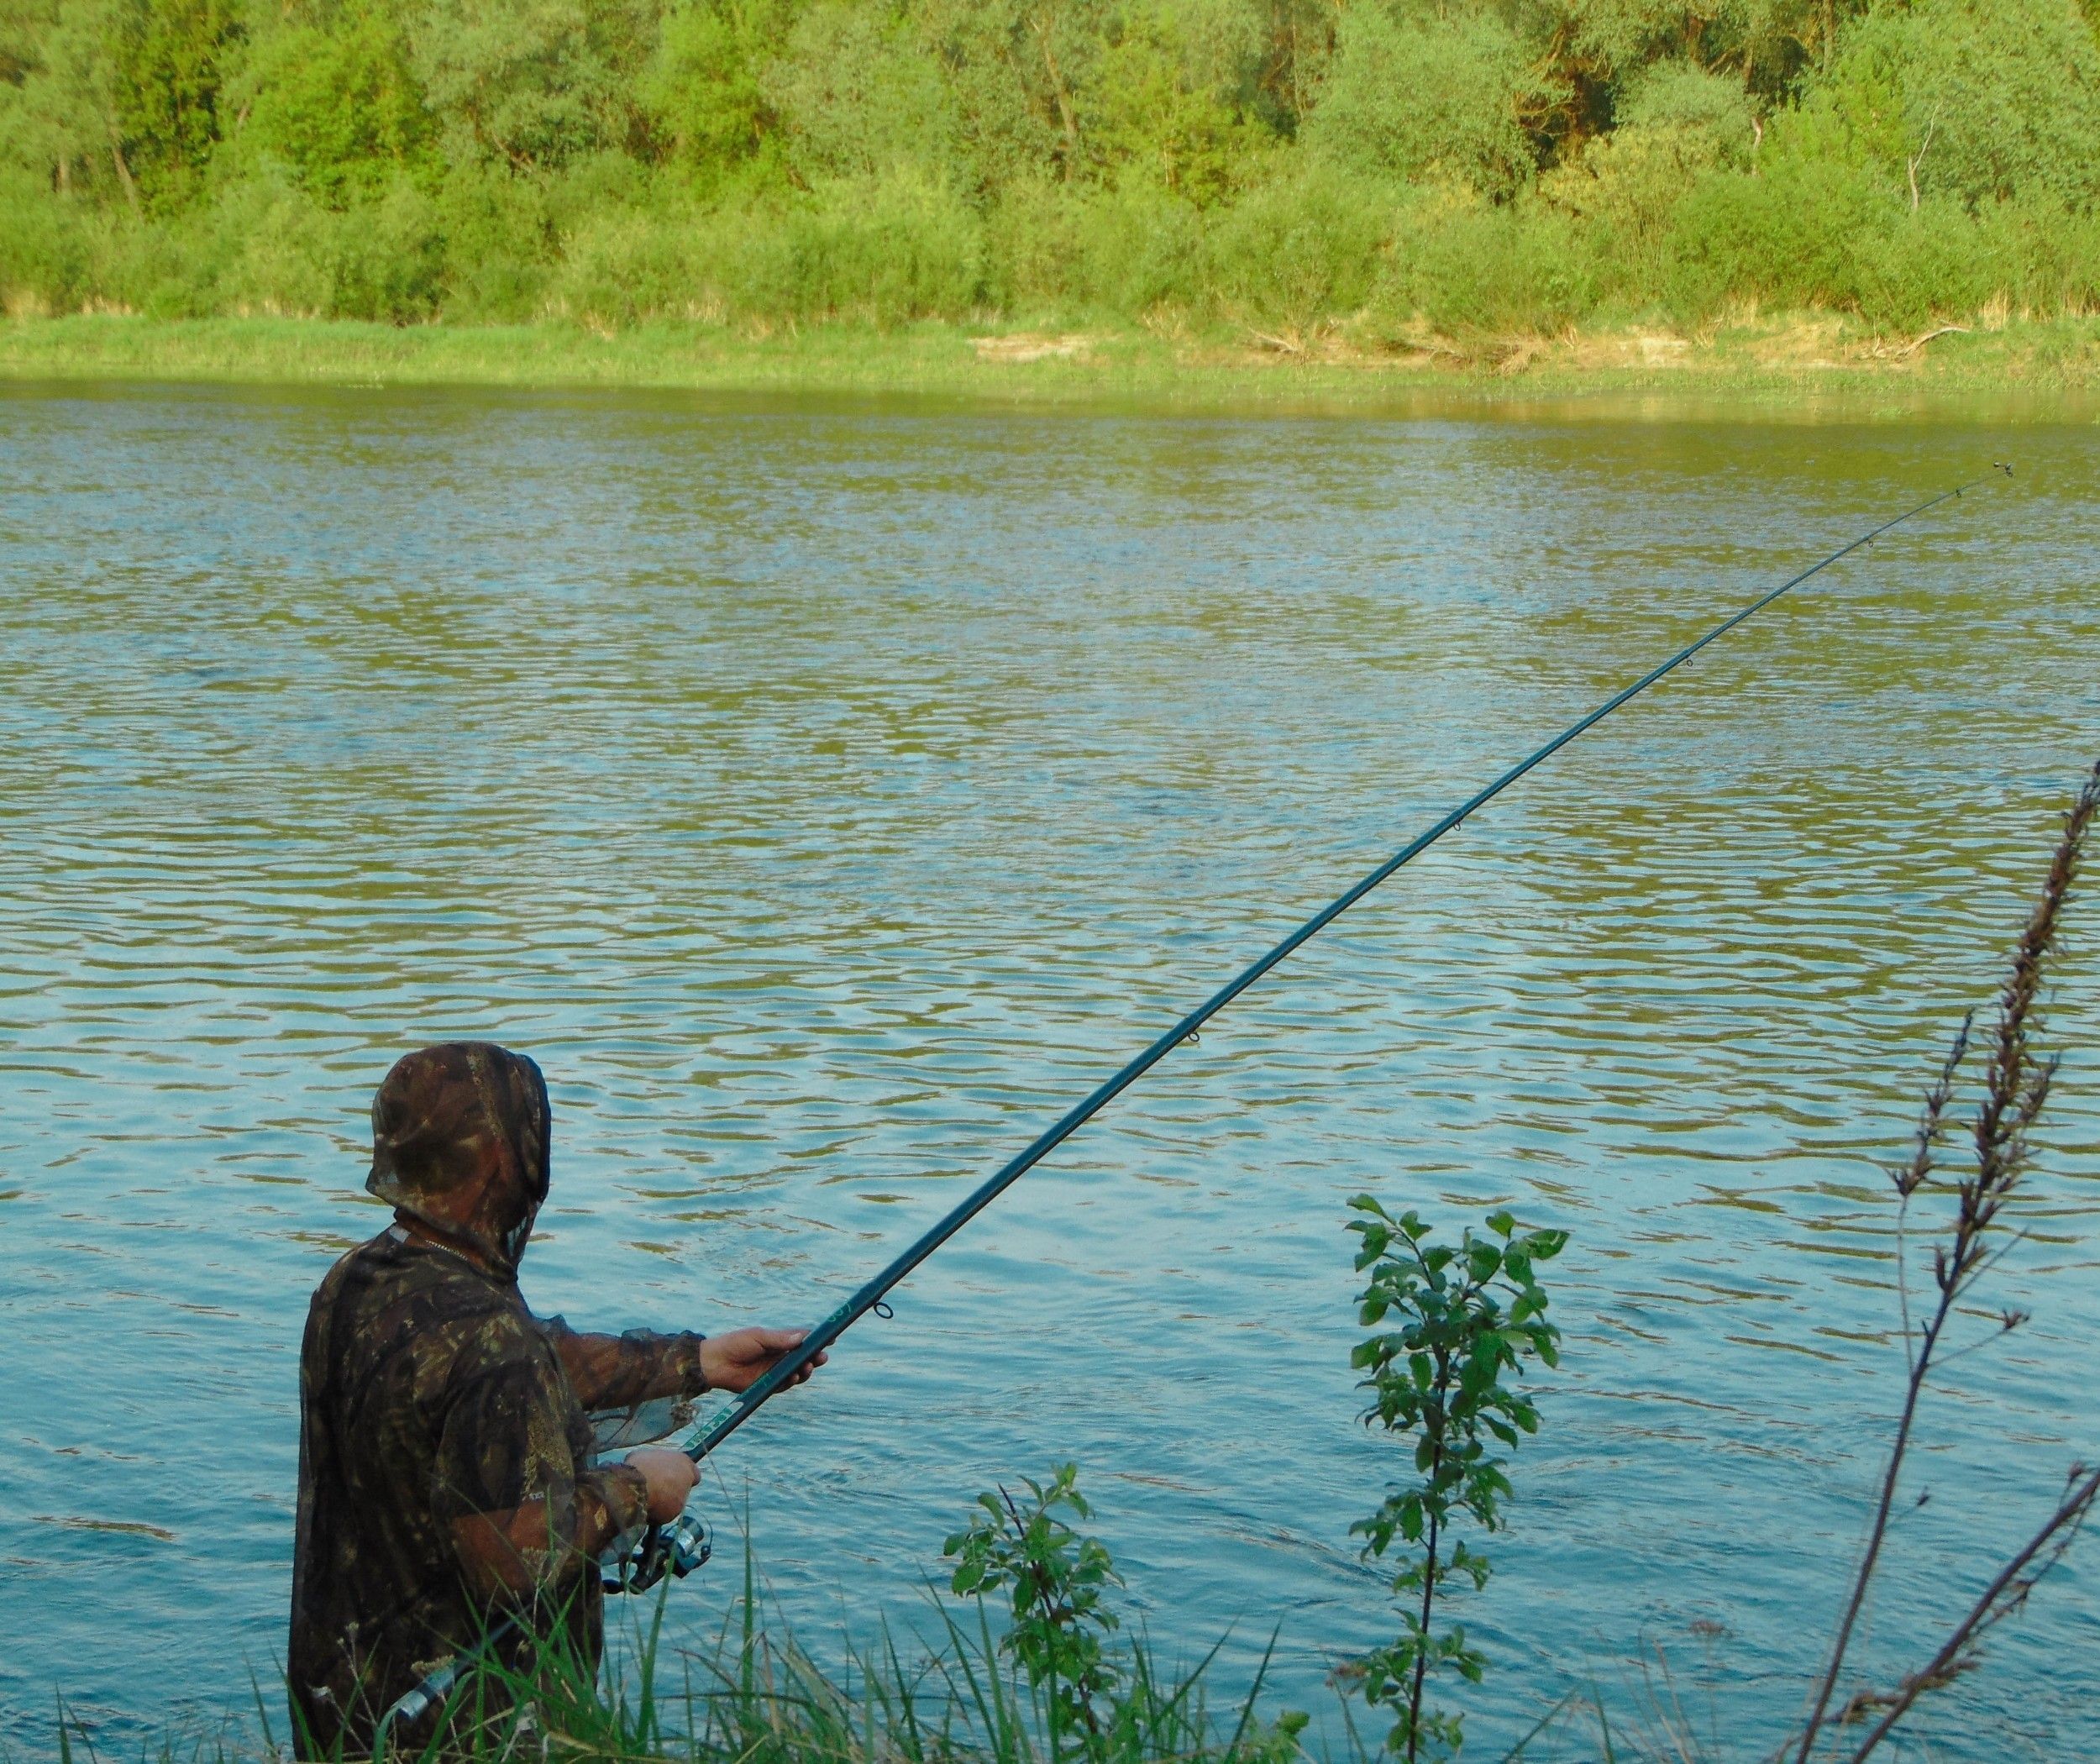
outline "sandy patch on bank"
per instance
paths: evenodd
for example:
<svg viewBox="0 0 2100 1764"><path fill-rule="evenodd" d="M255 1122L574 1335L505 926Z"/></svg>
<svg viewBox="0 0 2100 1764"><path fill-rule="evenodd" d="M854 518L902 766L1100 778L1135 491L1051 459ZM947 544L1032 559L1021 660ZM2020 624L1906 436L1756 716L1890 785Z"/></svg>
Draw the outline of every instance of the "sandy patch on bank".
<svg viewBox="0 0 2100 1764"><path fill-rule="evenodd" d="M1425 329L1370 343L1337 327L1274 333L1250 329L1239 349L1198 357L1213 363L1231 360L1245 365L1293 364L1374 370L1439 370L1516 378L1537 370L1579 374L1696 376L1751 370L1775 374L1887 375L1919 370L1945 339L1971 333L1971 326L1941 323L1913 335L1882 336L1863 333L1841 317L1816 314L1761 323L1751 318L1690 335L1655 328L1549 334L1448 336Z"/></svg>
<svg viewBox="0 0 2100 1764"><path fill-rule="evenodd" d="M996 362L1026 363L1048 359L1088 360L1092 339L1083 334L1068 334L1053 337L1033 333L1016 333L1009 335L978 337L972 340L979 360Z"/></svg>

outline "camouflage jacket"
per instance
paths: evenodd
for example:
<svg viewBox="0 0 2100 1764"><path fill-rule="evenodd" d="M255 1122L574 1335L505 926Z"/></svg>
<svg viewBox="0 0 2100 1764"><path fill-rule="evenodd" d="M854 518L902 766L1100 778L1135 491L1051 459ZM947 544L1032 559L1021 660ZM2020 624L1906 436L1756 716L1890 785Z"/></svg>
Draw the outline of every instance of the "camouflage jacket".
<svg viewBox="0 0 2100 1764"><path fill-rule="evenodd" d="M513 1660L557 1622L594 1663L602 1639L602 1608L594 1558L611 1541L646 1520L645 1487L638 1472L622 1463L596 1468L585 1412L703 1390L699 1335L591 1336L532 1316L512 1278L395 1226L339 1261L315 1292L301 1366L302 1443L288 1674L295 1735L302 1756L369 1755L378 1715L431 1670L477 1640L496 1616L522 1617ZM429 1728L395 1736L419 1751Z"/></svg>

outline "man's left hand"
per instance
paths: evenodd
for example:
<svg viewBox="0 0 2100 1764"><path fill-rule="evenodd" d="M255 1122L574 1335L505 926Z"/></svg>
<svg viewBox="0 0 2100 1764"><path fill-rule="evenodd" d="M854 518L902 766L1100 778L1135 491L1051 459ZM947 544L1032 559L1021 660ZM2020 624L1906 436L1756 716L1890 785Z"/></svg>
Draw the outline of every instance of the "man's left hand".
<svg viewBox="0 0 2100 1764"><path fill-rule="evenodd" d="M701 1368L709 1389L734 1393L743 1392L806 1338L806 1329L752 1326L706 1337L701 1351ZM806 1381L816 1367L827 1362L828 1352L817 1354L810 1364L801 1368L791 1382L797 1384Z"/></svg>

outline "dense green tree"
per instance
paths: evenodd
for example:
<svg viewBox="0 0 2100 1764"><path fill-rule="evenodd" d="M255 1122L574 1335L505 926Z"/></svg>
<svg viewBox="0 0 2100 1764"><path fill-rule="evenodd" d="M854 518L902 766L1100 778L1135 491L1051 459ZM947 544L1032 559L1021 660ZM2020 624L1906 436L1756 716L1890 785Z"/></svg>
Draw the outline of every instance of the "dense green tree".
<svg viewBox="0 0 2100 1764"><path fill-rule="evenodd" d="M1850 34L1817 100L1842 118L1858 151L1901 176L1913 207L1937 192L1973 207L1989 202L2041 197L2068 207L2085 208L2100 194L2100 47L2076 0L1918 0L1914 5L1884 5Z"/></svg>
<svg viewBox="0 0 2100 1764"><path fill-rule="evenodd" d="M1054 323L1089 312L1242 328L1296 349L1330 326L1376 341L1765 304L1825 306L1896 326L1983 305L2077 312L2100 300L2100 0L0 0L0 300L32 311L101 301L155 312L288 311L494 319L565 312L616 324L656 313L900 318L997 310Z"/></svg>
<svg viewBox="0 0 2100 1764"><path fill-rule="evenodd" d="M347 10L327 29L297 21L259 39L232 89L243 118L236 136L242 150L271 156L289 168L307 190L334 207L375 193L396 176L427 169L437 130L412 68L406 30L392 11L368 1Z"/></svg>
<svg viewBox="0 0 2100 1764"><path fill-rule="evenodd" d="M1534 61L1516 33L1493 8L1438 15L1431 7L1383 6L1373 1L1344 13L1326 88L1305 129L1306 144L1352 172L1386 180L1456 179L1492 195L1506 196L1529 180L1535 168L1534 144L1524 123L1540 95Z"/></svg>
<svg viewBox="0 0 2100 1764"><path fill-rule="evenodd" d="M237 0L123 0L113 13L110 74L128 171L149 202L164 205L179 202L193 191L221 139L220 97L245 34Z"/></svg>
<svg viewBox="0 0 2100 1764"><path fill-rule="evenodd" d="M790 161L804 183L827 176L866 176L908 165L940 180L958 176L960 121L939 60L927 50L908 16L884 7L818 0L793 25L781 54L764 70L760 87L786 134Z"/></svg>
<svg viewBox="0 0 2100 1764"><path fill-rule="evenodd" d="M636 87L656 43L657 13L650 0L427 0L415 16L409 32L411 65L442 128L445 152L456 163L491 159L521 171L556 168L581 155L633 145L644 122Z"/></svg>
<svg viewBox="0 0 2100 1764"><path fill-rule="evenodd" d="M1089 89L1079 97L1080 124L1099 164L1113 176L1137 177L1201 203L1216 202L1240 182L1249 161L1273 139L1272 128L1255 113L1254 105L1265 42L1263 17L1240 0L1188 0L1173 6L1153 1L1125 6L1110 18Z"/></svg>
<svg viewBox="0 0 2100 1764"><path fill-rule="evenodd" d="M0 86L19 89L27 80L43 68L46 57L46 41L55 23L56 7L47 0L0 0Z"/></svg>
<svg viewBox="0 0 2100 1764"><path fill-rule="evenodd" d="M1340 8L1337 0L1264 0L1264 45L1257 82L1260 105L1275 134L1294 139L1320 91L1334 51Z"/></svg>
<svg viewBox="0 0 2100 1764"><path fill-rule="evenodd" d="M0 150L11 165L66 194L108 190L136 209L139 197L126 150L118 97L118 74L114 51L118 34L118 0L32 0L8 14L8 60L14 72L0 89Z"/></svg>
<svg viewBox="0 0 2100 1764"><path fill-rule="evenodd" d="M1083 168L1073 78L1084 71L1082 52L1100 24L1098 12L1080 0L919 0L915 8L928 50L937 59L954 100L961 151L987 190L1035 189L1046 181L1077 179Z"/></svg>
<svg viewBox="0 0 2100 1764"><path fill-rule="evenodd" d="M662 18L657 46L639 81L638 92L659 150L708 191L742 176L765 182L781 160L780 124L768 92L766 71L781 52L790 14L784 0L678 0Z"/></svg>

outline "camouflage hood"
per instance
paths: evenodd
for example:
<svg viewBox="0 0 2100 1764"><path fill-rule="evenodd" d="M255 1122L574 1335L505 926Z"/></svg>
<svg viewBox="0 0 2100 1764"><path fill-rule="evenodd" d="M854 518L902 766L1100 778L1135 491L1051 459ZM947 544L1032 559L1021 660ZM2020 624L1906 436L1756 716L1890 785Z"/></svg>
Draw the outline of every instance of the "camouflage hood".
<svg viewBox="0 0 2100 1764"><path fill-rule="evenodd" d="M373 1159L366 1185L370 1192L444 1236L465 1241L506 1273L514 1273L549 1182L550 1110L543 1077L534 1061L490 1042L454 1042L431 1047L404 1057L391 1069L372 1102Z"/></svg>

